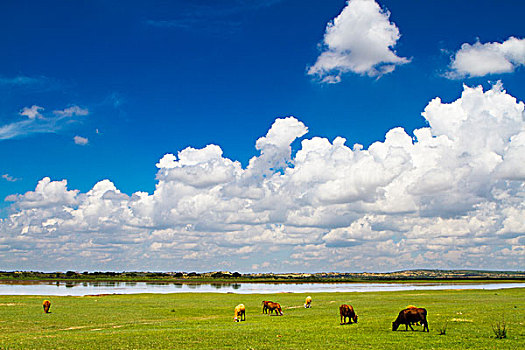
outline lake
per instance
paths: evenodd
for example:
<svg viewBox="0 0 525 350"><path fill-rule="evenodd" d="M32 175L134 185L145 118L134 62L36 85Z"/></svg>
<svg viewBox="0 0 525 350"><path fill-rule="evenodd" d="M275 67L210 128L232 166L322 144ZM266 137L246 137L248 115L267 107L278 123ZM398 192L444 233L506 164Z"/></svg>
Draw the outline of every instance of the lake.
<svg viewBox="0 0 525 350"><path fill-rule="evenodd" d="M35 282L31 281L15 282L0 281L0 295L42 295L65 296L79 296L101 294L176 293L226 293L249 294L298 293L343 292L366 292L389 291L461 289L485 289L490 290L508 288L525 288L525 283L396 283L181 283L159 282L110 282L106 281L96 282Z"/></svg>

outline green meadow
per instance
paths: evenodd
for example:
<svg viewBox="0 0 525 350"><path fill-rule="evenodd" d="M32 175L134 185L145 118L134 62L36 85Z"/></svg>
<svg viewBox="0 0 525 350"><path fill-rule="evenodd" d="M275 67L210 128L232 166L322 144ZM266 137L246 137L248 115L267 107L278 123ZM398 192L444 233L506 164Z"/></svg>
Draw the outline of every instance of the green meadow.
<svg viewBox="0 0 525 350"><path fill-rule="evenodd" d="M507 289L503 290L463 290L347 293L312 293L312 309L303 309L303 304L306 294L225 294L207 293L118 295L73 297L0 296L0 349L265 349L494 349L525 349L525 289ZM391 331L391 324L400 310L410 304L427 308L430 333L422 332L422 327L414 326L415 331L406 331L403 324L397 332ZM344 303L353 305L359 317L358 324L340 325L338 307ZM269 316L261 313L261 300L271 300L282 304L284 316ZM246 305L246 322L233 323L233 309L239 302ZM507 338L496 340L492 326L504 320L507 328ZM51 301L51 313L43 314L42 303L46 298ZM445 334L438 334L444 328Z"/></svg>

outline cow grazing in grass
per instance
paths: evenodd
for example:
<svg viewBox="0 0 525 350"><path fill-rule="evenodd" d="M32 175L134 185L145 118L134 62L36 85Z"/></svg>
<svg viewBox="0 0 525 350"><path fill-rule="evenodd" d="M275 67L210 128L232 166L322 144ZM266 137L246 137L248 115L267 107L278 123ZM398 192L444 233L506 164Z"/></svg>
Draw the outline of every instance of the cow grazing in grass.
<svg viewBox="0 0 525 350"><path fill-rule="evenodd" d="M237 322L241 321L245 321L246 317L245 316L245 306L242 304L240 304L236 306L234 312L234 321Z"/></svg>
<svg viewBox="0 0 525 350"><path fill-rule="evenodd" d="M49 300L44 300L43 303L43 308L45 313L49 313L50 306L51 304Z"/></svg>
<svg viewBox="0 0 525 350"><path fill-rule="evenodd" d="M392 323L392 330L396 331L401 324L405 324L407 331L409 326L413 332L412 324L419 322L423 325L423 330L429 332L428 323L426 318L427 314L426 309L422 308L410 307L412 308L407 308L399 312L397 319Z"/></svg>
<svg viewBox="0 0 525 350"><path fill-rule="evenodd" d="M417 309L417 307L413 305L410 305L406 306L406 309L410 309L412 308ZM422 325L418 322L416 322L412 324L419 326Z"/></svg>
<svg viewBox="0 0 525 350"><path fill-rule="evenodd" d="M355 312L352 306L350 305L345 304L341 305L339 309L340 311L341 324L346 324L346 320L347 316L349 318L349 322L347 322L351 324L352 322L357 323L358 317Z"/></svg>
<svg viewBox="0 0 525 350"><path fill-rule="evenodd" d="M307 296L305 302L304 307L306 308L310 308L311 306L312 298L309 296Z"/></svg>
<svg viewBox="0 0 525 350"><path fill-rule="evenodd" d="M267 304L267 308L269 312L270 316L274 310L275 312L275 314L281 316L279 315L283 315L283 313L281 307L279 303L269 302Z"/></svg>
<svg viewBox="0 0 525 350"><path fill-rule="evenodd" d="M268 312L268 303L274 303L271 301L262 301L262 303L263 307L262 312L267 314Z"/></svg>

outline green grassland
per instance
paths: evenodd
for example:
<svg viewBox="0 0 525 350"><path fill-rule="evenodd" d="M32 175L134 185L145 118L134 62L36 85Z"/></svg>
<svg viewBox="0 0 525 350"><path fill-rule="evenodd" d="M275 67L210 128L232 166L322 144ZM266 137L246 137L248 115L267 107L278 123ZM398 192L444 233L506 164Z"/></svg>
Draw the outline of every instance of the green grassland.
<svg viewBox="0 0 525 350"><path fill-rule="evenodd" d="M525 349L525 289L507 289L502 290L468 290L342 293L314 293L311 310L301 307L307 294L221 294L206 293L118 295L74 297L0 296L0 349L260 349L505 349ZM429 333L421 331L422 327L415 326L416 331L391 331L391 324L400 310L410 304L424 307L428 310ZM350 325L340 325L338 306L344 303L353 305L359 317L359 323ZM284 316L268 316L261 313L261 300L272 300L282 304ZM506 339L496 339L491 326L504 318L508 331ZM240 303L246 304L246 322L233 323L233 308ZM42 302L45 298L51 300L51 313L43 314ZM447 324L446 335L439 335L438 329Z"/></svg>

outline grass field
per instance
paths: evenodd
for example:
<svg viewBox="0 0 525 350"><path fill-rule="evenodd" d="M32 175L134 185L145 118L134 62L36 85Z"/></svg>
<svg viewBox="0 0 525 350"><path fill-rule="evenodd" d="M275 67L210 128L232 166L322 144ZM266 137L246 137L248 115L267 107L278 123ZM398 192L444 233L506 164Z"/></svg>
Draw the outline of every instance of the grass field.
<svg viewBox="0 0 525 350"><path fill-rule="evenodd" d="M306 294L243 295L239 294L153 294L68 297L0 296L0 349L261 349L488 349L525 349L525 289L507 289L506 290L420 291L361 293L327 293L311 294L313 301L311 310L302 307ZM410 304L427 308L430 333L422 332L420 327L415 327L416 331L391 331L391 324L400 310ZM343 302L353 305L359 317L359 323L350 325L340 325L338 308ZM274 300L283 306L284 316L268 316L261 313L261 300ZM247 321L238 323L233 322L233 308L240 303L246 304ZM491 326L504 318L508 331L506 339L496 339ZM43 314L42 302L45 298L51 300L51 313ZM438 330L446 325L446 335L439 335Z"/></svg>

